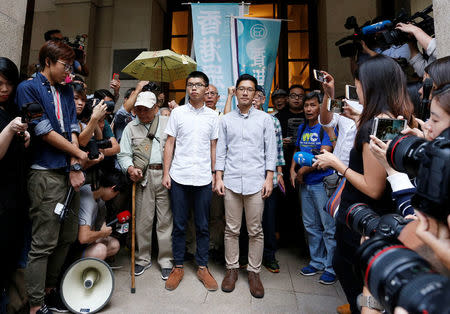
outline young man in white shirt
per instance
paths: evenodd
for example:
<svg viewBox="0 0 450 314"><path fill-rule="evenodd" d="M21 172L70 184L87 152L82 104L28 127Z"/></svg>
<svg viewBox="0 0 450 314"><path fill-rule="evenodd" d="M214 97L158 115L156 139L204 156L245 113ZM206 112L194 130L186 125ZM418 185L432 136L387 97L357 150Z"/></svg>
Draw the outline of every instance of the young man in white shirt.
<svg viewBox="0 0 450 314"><path fill-rule="evenodd" d="M189 102L185 105L175 108L172 112L166 129L167 139L164 154L164 171L162 184L170 190L173 215L172 249L175 265L166 283L166 289L171 290L176 289L183 277L184 273L183 265L186 245L185 240L187 223L190 205L193 204L196 229L197 250L195 256L198 267L197 275L199 280L204 284L207 290L214 291L218 288L217 283L210 273L207 267L209 243L209 230L208 226L210 206L214 181L215 152L218 135L218 116L215 111L205 106L204 101L209 82L208 78L203 72L195 71L189 74L186 81L186 91L189 97Z"/></svg>

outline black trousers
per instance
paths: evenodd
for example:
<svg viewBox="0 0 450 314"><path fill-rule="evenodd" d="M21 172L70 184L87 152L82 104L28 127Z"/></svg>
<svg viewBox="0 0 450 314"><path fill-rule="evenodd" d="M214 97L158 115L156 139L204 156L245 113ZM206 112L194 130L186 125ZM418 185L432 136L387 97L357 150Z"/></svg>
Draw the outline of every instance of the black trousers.
<svg viewBox="0 0 450 314"><path fill-rule="evenodd" d="M363 282L360 275L355 273L354 266L355 261L354 258L355 253L359 246L361 237L359 234L352 231L346 226L336 221L336 231L335 235L336 241L336 248L333 260L333 267L350 305L352 313L360 313L356 305L357 296L362 292L363 286Z"/></svg>

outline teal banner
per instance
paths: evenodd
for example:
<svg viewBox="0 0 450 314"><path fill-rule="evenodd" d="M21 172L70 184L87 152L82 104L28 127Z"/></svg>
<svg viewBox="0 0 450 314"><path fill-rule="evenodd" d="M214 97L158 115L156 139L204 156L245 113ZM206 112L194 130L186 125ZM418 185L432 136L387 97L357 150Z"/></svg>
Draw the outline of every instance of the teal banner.
<svg viewBox="0 0 450 314"><path fill-rule="evenodd" d="M239 75L246 73L254 76L257 80L259 85L263 86L266 92L266 101L263 108L267 112L274 73L276 64L276 60L281 24L281 20L257 18L233 17L231 24L232 31L233 61L233 71L235 81Z"/></svg>
<svg viewBox="0 0 450 314"><path fill-rule="evenodd" d="M217 106L222 112L224 107L227 96L227 87L234 85L232 69L231 42L231 34L230 30L231 16L239 16L239 4L235 3L222 4L208 3L191 3L193 28L194 34L193 40L195 57L197 64L197 70L204 72L209 77L210 83L217 87L220 97Z"/></svg>

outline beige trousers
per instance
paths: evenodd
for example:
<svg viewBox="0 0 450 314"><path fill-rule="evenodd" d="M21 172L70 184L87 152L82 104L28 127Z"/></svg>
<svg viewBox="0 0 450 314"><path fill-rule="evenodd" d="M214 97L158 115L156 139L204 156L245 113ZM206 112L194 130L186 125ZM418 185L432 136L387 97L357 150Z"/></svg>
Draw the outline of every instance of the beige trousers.
<svg viewBox="0 0 450 314"><path fill-rule="evenodd" d="M226 220L224 241L225 243L225 251L226 269L239 268L239 237L242 220L243 210L245 210L246 223L248 232L249 240L248 265L247 270L258 273L261 271L261 267L264 244L264 238L262 226L262 218L264 207L264 201L261 196L261 192L249 195L238 194L226 188L224 199L225 209L225 220Z"/></svg>
<svg viewBox="0 0 450 314"><path fill-rule="evenodd" d="M136 239L137 243L136 264L144 266L151 262L151 247L153 222L156 214L156 232L159 250L158 258L158 262L161 268L172 268L172 242L171 237L173 226L173 221L172 212L170 206L169 192L162 184L162 170L156 170L148 169L146 172L147 180L147 184L144 188L138 183L136 186Z"/></svg>

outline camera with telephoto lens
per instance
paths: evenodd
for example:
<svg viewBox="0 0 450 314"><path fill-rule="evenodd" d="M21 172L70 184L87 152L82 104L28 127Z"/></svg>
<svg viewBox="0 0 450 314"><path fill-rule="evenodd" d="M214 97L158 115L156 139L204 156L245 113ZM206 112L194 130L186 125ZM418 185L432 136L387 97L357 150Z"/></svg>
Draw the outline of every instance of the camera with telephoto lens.
<svg viewBox="0 0 450 314"><path fill-rule="evenodd" d="M428 141L423 138L406 135L399 135L392 140L386 152L386 157L388 162L391 167L400 172L405 172L411 177L415 177L416 183L416 192L411 201L413 207L442 222L446 222L447 218L450 213L449 191L450 167L450 128L448 128L432 141Z"/></svg>
<svg viewBox="0 0 450 314"><path fill-rule="evenodd" d="M407 248L397 239L403 229L410 221L397 214L388 214L381 217L365 204L357 202L349 207L346 214L346 223L348 227L362 235L370 237L358 249L355 256L356 273L361 275L371 293L383 306L388 313L393 313L396 306L400 306L404 308L410 313L449 313L450 309L450 299L443 297L450 292L450 279L435 273L428 262L421 257L415 252Z"/></svg>
<svg viewBox="0 0 450 314"><path fill-rule="evenodd" d="M435 273L429 263L418 254L406 247L398 240L377 235L364 242L358 249L355 256L356 266L370 292L376 300L380 302L388 313L394 313L395 307L399 306L403 308L409 313L418 313L441 314L450 313L450 278Z"/></svg>
<svg viewBox="0 0 450 314"><path fill-rule="evenodd" d="M86 151L88 152L88 158L91 160L96 159L100 156L98 155L100 154L99 149L104 149L111 148L112 144L110 139L98 140L93 139L95 138L91 138L86 147Z"/></svg>

